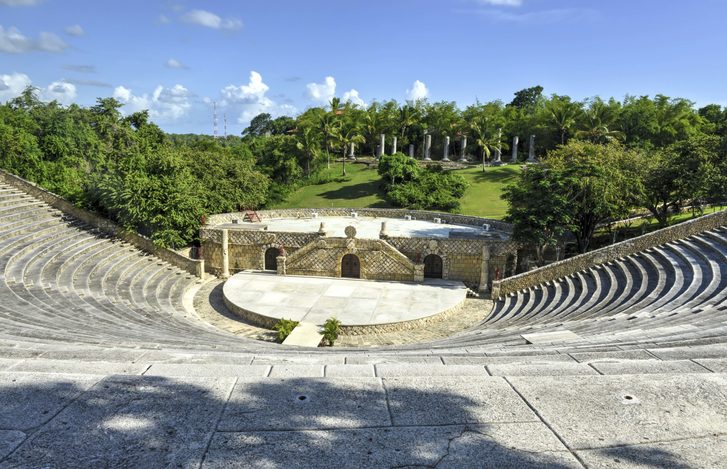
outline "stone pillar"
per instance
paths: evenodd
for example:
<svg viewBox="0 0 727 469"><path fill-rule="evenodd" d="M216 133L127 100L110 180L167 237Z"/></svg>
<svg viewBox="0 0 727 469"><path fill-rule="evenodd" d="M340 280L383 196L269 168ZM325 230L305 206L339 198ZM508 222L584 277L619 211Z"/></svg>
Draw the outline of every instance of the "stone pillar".
<svg viewBox="0 0 727 469"><path fill-rule="evenodd" d="M489 289L488 283L489 281L490 255L490 246L483 246L482 253L482 259L480 280L479 289L478 289L480 293L486 293Z"/></svg>
<svg viewBox="0 0 727 469"><path fill-rule="evenodd" d="M466 151L467 143L467 137L463 136L461 140L461 152L460 161L465 162L467 161Z"/></svg>
<svg viewBox="0 0 727 469"><path fill-rule="evenodd" d="M531 135L530 137L529 144L529 150L527 162L535 162L535 135Z"/></svg>
<svg viewBox="0 0 727 469"><path fill-rule="evenodd" d="M228 229L222 229L222 241L221 239L222 247L222 277L227 279L230 275L229 266L229 234Z"/></svg>
<svg viewBox="0 0 727 469"><path fill-rule="evenodd" d="M501 129L498 129L498 142L494 157L493 164L498 165L502 164L501 157Z"/></svg>
<svg viewBox="0 0 727 469"><path fill-rule="evenodd" d="M318 232L318 235L321 237L325 237L327 234L324 222L321 222L320 225Z"/></svg>
<svg viewBox="0 0 727 469"><path fill-rule="evenodd" d="M398 140L397 136L393 136L392 141L392 150L391 154L393 154L397 153L397 146Z"/></svg>
<svg viewBox="0 0 727 469"><path fill-rule="evenodd" d="M378 156L379 158L384 155L385 149L385 134L380 134L379 152Z"/></svg>
<svg viewBox="0 0 727 469"><path fill-rule="evenodd" d="M512 156L511 161L514 163L518 162L517 161L518 147L519 141L519 137L514 135L512 145Z"/></svg>
<svg viewBox="0 0 727 469"><path fill-rule="evenodd" d="M410 158L414 158L414 145L409 143L408 152Z"/></svg>
<svg viewBox="0 0 727 469"><path fill-rule="evenodd" d="M431 161L431 155L430 157L431 147L431 135L426 133L425 137L424 158L424 160L429 161Z"/></svg>
<svg viewBox="0 0 727 469"><path fill-rule="evenodd" d="M352 142L350 145L349 156L348 154L349 159L353 160L357 159L355 157L355 143Z"/></svg>
<svg viewBox="0 0 727 469"><path fill-rule="evenodd" d="M386 239L388 236L387 225L386 221L382 221L381 223L381 227L380 231L379 238L384 239Z"/></svg>
<svg viewBox="0 0 727 469"><path fill-rule="evenodd" d="M276 258L277 264L277 274L280 275L286 275L286 263L287 257L285 256L279 256Z"/></svg>
<svg viewBox="0 0 727 469"><path fill-rule="evenodd" d="M415 264L414 269L414 281L417 282L423 282L424 280L424 264Z"/></svg>
<svg viewBox="0 0 727 469"><path fill-rule="evenodd" d="M443 157L442 161L450 161L448 156L449 154L450 137L446 135L444 142L443 153Z"/></svg>

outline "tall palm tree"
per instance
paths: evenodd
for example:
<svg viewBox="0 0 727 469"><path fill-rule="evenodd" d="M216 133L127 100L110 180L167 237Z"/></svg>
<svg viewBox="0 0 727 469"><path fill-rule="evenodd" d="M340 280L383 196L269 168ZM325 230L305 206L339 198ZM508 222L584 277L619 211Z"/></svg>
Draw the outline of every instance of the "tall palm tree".
<svg viewBox="0 0 727 469"><path fill-rule="evenodd" d="M567 135L576 123L579 115L582 111L578 103L571 102L569 98L553 97L546 105L548 116L559 132L561 139L561 144L565 144Z"/></svg>
<svg viewBox="0 0 727 469"><path fill-rule="evenodd" d="M315 129L308 127L304 127L299 135L298 141L296 144L297 148L305 153L306 157L306 169L307 177L310 177L311 173L311 163L312 161L320 150L320 143L317 135Z"/></svg>
<svg viewBox="0 0 727 469"><path fill-rule="evenodd" d="M589 140L595 143L606 143L615 140L620 140L624 137L624 133L617 130L613 130L612 126L615 120L614 110L600 99L597 99L591 103L589 108L584 111L584 128L576 132L576 138Z"/></svg>
<svg viewBox="0 0 727 469"><path fill-rule="evenodd" d="M485 166L486 160L490 158L492 152L506 150L510 147L507 144L502 142L499 135L489 133L487 124L488 118L473 121L470 125L470 131L474 140L474 143L482 150L482 170L485 171Z"/></svg>
<svg viewBox="0 0 727 469"><path fill-rule="evenodd" d="M326 112L319 117L319 126L324 138L324 143L327 159L327 168L330 169L330 144L336 132L337 127L340 125L340 120L334 113Z"/></svg>

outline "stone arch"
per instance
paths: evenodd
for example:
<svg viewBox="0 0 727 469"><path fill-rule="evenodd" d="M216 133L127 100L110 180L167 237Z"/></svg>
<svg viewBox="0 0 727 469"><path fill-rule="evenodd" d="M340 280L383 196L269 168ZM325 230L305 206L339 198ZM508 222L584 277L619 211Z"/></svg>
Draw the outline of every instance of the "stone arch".
<svg viewBox="0 0 727 469"><path fill-rule="evenodd" d="M422 263L429 255L436 255L441 259L442 263L442 279L448 279L449 277L450 260L446 253L442 252L442 250L437 247L434 249L428 248L423 251L420 258Z"/></svg>
<svg viewBox="0 0 727 469"><path fill-rule="evenodd" d="M259 264L261 270L277 270L277 257L279 256L279 252L282 247L280 244L274 243L269 243L260 246L260 257ZM273 256L273 251L275 254L275 269L269 268L268 256Z"/></svg>
<svg viewBox="0 0 727 469"><path fill-rule="evenodd" d="M443 265L443 261L442 257L437 254L432 253L425 256L423 261L424 265L424 278L436 278L440 279L443 278L444 270Z"/></svg>
<svg viewBox="0 0 727 469"><path fill-rule="evenodd" d="M347 253L342 256L340 263L341 277L344 278L361 278L361 265L360 258L355 254L351 253Z"/></svg>
<svg viewBox="0 0 727 469"><path fill-rule="evenodd" d="M271 247L265 250L264 259L264 270L270 270L277 271L277 258L279 254L279 248Z"/></svg>

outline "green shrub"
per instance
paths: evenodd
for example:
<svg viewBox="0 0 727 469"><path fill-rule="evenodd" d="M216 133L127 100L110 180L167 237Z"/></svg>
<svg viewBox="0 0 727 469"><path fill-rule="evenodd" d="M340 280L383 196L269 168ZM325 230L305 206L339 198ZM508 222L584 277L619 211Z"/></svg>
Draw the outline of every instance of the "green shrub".
<svg viewBox="0 0 727 469"><path fill-rule="evenodd" d="M290 334L293 330L299 323L298 321L294 321L289 319L281 319L273 326L273 330L277 331L277 340L282 343Z"/></svg>
<svg viewBox="0 0 727 469"><path fill-rule="evenodd" d="M323 329L323 334L324 342L328 344L329 346L333 346L339 335L341 327L340 321L333 317L327 320L324 324Z"/></svg>

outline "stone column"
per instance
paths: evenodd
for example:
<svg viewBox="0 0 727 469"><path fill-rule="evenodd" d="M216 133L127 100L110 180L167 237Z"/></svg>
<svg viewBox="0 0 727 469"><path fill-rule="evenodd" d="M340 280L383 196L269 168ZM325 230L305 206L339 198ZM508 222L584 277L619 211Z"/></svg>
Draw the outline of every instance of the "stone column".
<svg viewBox="0 0 727 469"><path fill-rule="evenodd" d="M393 154L397 153L397 146L398 140L397 136L393 136L392 141L392 150L391 154Z"/></svg>
<svg viewBox="0 0 727 469"><path fill-rule="evenodd" d="M442 161L450 161L448 156L449 154L450 137L446 135L444 142L443 153L443 157Z"/></svg>
<svg viewBox="0 0 727 469"><path fill-rule="evenodd" d="M490 246L483 246L482 251L482 259L480 281L478 292L485 293L490 290L488 284L489 280L490 256Z"/></svg>
<svg viewBox="0 0 727 469"><path fill-rule="evenodd" d="M222 241L221 239L222 247L222 277L227 279L230 275L229 266L229 234L228 229L222 229Z"/></svg>
<svg viewBox="0 0 727 469"><path fill-rule="evenodd" d="M431 155L430 157L431 147L431 134L426 134L425 137L424 158L424 160L429 161L431 161Z"/></svg>
<svg viewBox="0 0 727 469"><path fill-rule="evenodd" d="M408 152L410 158L414 158L414 145L409 143Z"/></svg>
<svg viewBox="0 0 727 469"><path fill-rule="evenodd" d="M285 256L279 256L276 258L277 264L277 274L280 275L286 275L286 263L287 257Z"/></svg>
<svg viewBox="0 0 727 469"><path fill-rule="evenodd" d="M501 157L501 129L498 129L498 142L494 157L493 164L498 165L502 164Z"/></svg>
<svg viewBox="0 0 727 469"><path fill-rule="evenodd" d="M352 142L350 145L349 156L348 154L349 159L353 160L357 159L355 157L355 143Z"/></svg>
<svg viewBox="0 0 727 469"><path fill-rule="evenodd" d="M513 163L517 162L518 147L519 141L519 137L514 135L512 145L512 158L511 160Z"/></svg>
<svg viewBox="0 0 727 469"><path fill-rule="evenodd" d="M461 140L461 152L460 161L465 162L467 161L466 153L467 141L467 137L463 136Z"/></svg>
<svg viewBox="0 0 727 469"><path fill-rule="evenodd" d="M378 157L380 158L384 154L385 150L385 134L380 134L379 153Z"/></svg>
<svg viewBox="0 0 727 469"><path fill-rule="evenodd" d="M529 150L527 162L535 162L535 135L531 135L530 137L529 144Z"/></svg>
<svg viewBox="0 0 727 469"><path fill-rule="evenodd" d="M381 223L381 227L379 235L379 238L384 239L388 238L387 224L386 221L382 221Z"/></svg>

